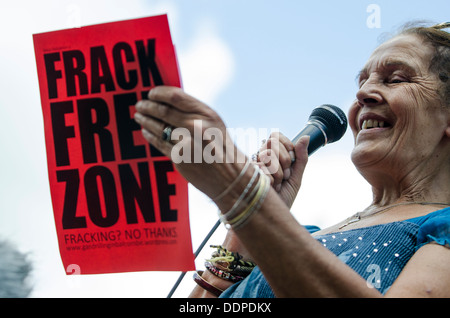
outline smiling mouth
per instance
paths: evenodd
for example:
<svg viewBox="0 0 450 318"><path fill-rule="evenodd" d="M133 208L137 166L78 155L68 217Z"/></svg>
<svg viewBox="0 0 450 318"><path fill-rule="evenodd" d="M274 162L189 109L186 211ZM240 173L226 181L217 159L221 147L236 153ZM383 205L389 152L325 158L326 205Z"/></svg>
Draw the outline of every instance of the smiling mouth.
<svg viewBox="0 0 450 318"><path fill-rule="evenodd" d="M361 130L364 130L376 128L387 128L392 126L388 123L388 122L380 120L372 119L368 119L363 121L361 126Z"/></svg>

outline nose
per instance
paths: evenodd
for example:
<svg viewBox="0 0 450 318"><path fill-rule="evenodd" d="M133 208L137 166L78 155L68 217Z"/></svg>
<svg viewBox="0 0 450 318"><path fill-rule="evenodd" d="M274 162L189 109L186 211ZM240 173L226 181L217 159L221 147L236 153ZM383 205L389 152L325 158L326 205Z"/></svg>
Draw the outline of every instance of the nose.
<svg viewBox="0 0 450 318"><path fill-rule="evenodd" d="M383 103L383 98L378 86L374 79L370 78L365 81L365 82L360 88L357 93L356 96L359 105L362 106L375 106L379 105Z"/></svg>

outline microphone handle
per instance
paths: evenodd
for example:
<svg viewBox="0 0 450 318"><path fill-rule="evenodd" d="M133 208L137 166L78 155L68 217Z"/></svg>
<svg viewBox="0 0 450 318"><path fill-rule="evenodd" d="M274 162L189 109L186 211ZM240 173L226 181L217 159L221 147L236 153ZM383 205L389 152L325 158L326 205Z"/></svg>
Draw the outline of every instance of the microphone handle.
<svg viewBox="0 0 450 318"><path fill-rule="evenodd" d="M295 146L296 142L303 136L308 135L310 136L310 141L308 147L308 155L311 155L317 150L321 147L327 144L327 137L325 131L323 127L319 122L315 121L309 121L305 127L292 141Z"/></svg>

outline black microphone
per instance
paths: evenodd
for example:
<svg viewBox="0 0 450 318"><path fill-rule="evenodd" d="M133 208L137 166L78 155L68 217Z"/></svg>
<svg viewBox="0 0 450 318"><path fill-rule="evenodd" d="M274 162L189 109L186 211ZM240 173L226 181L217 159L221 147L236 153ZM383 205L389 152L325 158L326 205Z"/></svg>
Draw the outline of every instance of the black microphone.
<svg viewBox="0 0 450 318"><path fill-rule="evenodd" d="M339 108L333 105L325 104L315 108L312 112L307 123L304 128L292 141L295 144L303 136L308 135L310 136L310 140L308 148L308 155L313 154L316 150L325 145L340 140L345 133L347 128L347 118L344 112Z"/></svg>

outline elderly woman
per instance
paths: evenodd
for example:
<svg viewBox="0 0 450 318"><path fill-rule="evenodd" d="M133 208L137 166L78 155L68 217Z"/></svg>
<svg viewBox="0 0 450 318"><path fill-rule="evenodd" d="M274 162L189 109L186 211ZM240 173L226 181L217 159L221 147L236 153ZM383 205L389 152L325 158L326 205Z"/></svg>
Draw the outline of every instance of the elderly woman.
<svg viewBox="0 0 450 318"><path fill-rule="evenodd" d="M289 211L299 189L307 160L308 137L303 137L294 146L284 135L273 135L260 152L260 162L268 154L273 162L275 154L280 167L269 175L261 172L265 165L229 159L210 163L176 163L177 169L190 182L213 200L221 211L221 219L230 229L224 243L206 264L207 270L195 274L198 285L192 293L193 297L359 297L450 297L450 164L450 35L442 29L450 27L450 22L430 27L415 27L406 29L377 48L359 74L359 89L354 103L349 110L349 121L355 140L352 161L373 189L373 202L364 210L329 228L317 231L299 224ZM210 108L175 87L156 87L149 92L149 99L137 104L136 121L142 125L145 138L168 156L174 156L174 144L179 149L215 149L216 153L230 154L229 145L218 138L195 140L191 137L201 119L203 132L212 128L226 136L226 128L218 115ZM168 126L183 128L184 135L175 140L162 139L162 131ZM242 154L234 147L233 159Z"/></svg>

